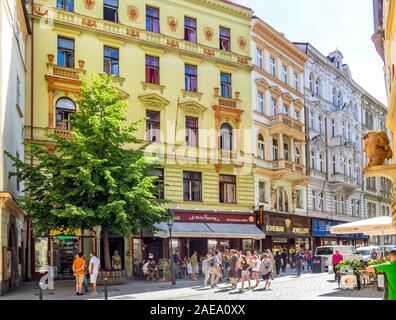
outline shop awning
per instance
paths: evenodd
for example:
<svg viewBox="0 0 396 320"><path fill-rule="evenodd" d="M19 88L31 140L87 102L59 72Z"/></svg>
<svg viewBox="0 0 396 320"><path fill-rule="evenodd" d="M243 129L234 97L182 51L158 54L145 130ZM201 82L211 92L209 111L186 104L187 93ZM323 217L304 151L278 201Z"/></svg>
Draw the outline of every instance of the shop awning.
<svg viewBox="0 0 396 320"><path fill-rule="evenodd" d="M252 224L229 224L213 223L211 224L201 223L174 222L172 229L172 237L195 238L230 238L253 239L259 240L265 238L265 234L256 226ZM155 226L159 230L155 232L154 237L169 238L169 230L166 222L155 224Z"/></svg>
<svg viewBox="0 0 396 320"><path fill-rule="evenodd" d="M203 238L210 237L207 235L212 234L212 232L205 223L186 223L174 222L172 229L172 237L182 237L199 238ZM169 229L167 223L163 222L155 225L159 230L155 232L154 236L164 238L169 238Z"/></svg>
<svg viewBox="0 0 396 320"><path fill-rule="evenodd" d="M207 225L212 231L212 237L217 238L233 238L250 239L254 239L259 240L265 238L265 234L255 225L251 224L230 224L212 223Z"/></svg>

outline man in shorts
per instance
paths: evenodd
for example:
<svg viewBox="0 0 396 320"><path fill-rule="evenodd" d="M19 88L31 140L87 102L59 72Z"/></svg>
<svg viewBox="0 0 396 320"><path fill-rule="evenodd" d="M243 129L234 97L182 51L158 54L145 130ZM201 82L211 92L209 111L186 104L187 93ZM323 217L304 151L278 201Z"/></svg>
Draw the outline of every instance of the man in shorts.
<svg viewBox="0 0 396 320"><path fill-rule="evenodd" d="M264 289L269 289L271 283L272 277L273 265L272 260L266 252L263 256L263 260L262 260L260 268L260 272L264 281L265 281Z"/></svg>
<svg viewBox="0 0 396 320"><path fill-rule="evenodd" d="M76 295L83 295L82 290L82 285L84 280L86 263L84 259L82 257L83 255L84 254L80 253L75 256L75 260L73 262L73 272L75 276L76 280Z"/></svg>
<svg viewBox="0 0 396 320"><path fill-rule="evenodd" d="M97 294L96 286L96 282L100 266L100 260L96 257L94 253L91 252L89 255L90 255L89 271L90 275L90 282L92 286L92 294L95 295Z"/></svg>

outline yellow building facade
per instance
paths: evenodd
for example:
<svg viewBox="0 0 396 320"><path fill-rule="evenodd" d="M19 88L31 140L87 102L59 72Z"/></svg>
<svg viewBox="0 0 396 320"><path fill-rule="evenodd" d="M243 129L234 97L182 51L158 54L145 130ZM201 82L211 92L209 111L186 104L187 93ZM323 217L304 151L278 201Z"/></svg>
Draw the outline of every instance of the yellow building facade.
<svg viewBox="0 0 396 320"><path fill-rule="evenodd" d="M69 128L64 120L76 110L79 97L80 75L107 73L114 76L114 84L128 103L127 118L131 121L147 118L139 127L137 138L152 142L147 151L148 155L156 155L161 159L163 168L154 173L163 177L165 183L164 198L171 201L167 206L175 215L173 248L179 248L183 256L191 255L194 249L203 254L209 249L231 246L236 247L257 245L262 235L255 225L252 147L252 123L250 33L251 9L224 1L211 0L133 1L124 0L116 1L72 1L38 0L28 7L33 21L33 53L32 110L26 110L25 140L45 143L52 148L45 133L56 132L67 137ZM124 240L114 235L110 242L110 249L123 251L123 265L131 275L132 260L152 256L157 260L168 255L167 242L160 238L161 233L152 235L142 232L141 236ZM38 239L34 254L40 258L49 251L50 263L58 268L59 274L68 272L65 265L57 255L66 252L100 250L100 234L87 233L85 237L76 237L64 241L51 237L46 248L47 238ZM232 224L242 225L243 233L233 230ZM34 266L34 273L39 270L45 259ZM162 223L158 228L167 229Z"/></svg>
<svg viewBox="0 0 396 320"><path fill-rule="evenodd" d="M396 96L395 75L396 53L396 0L373 0L374 18L374 27L375 31L372 37L372 39L379 54L384 62L384 72L386 89L388 101L388 112L386 124L391 134L389 137L393 151L393 157L390 164L370 168L366 170L366 175L371 176L382 176L390 179L393 183L392 208L393 222L396 226L396 196L395 192L396 188L396 154L395 150L396 142Z"/></svg>

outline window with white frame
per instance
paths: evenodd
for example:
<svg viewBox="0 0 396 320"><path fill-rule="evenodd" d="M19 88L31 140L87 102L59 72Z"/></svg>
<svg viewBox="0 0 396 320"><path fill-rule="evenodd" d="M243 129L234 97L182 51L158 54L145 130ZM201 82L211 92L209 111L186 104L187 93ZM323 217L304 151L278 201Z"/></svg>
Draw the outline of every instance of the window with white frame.
<svg viewBox="0 0 396 320"><path fill-rule="evenodd" d="M267 187L267 183L262 181L259 181L259 202L262 203L268 203L267 197L267 193L266 191Z"/></svg>
<svg viewBox="0 0 396 320"><path fill-rule="evenodd" d="M290 160L289 144L288 143L284 143L284 159L288 161L290 161Z"/></svg>
<svg viewBox="0 0 396 320"><path fill-rule="evenodd" d="M300 111L296 110L295 111L295 116L296 120L300 120Z"/></svg>
<svg viewBox="0 0 396 320"><path fill-rule="evenodd" d="M310 111L310 127L311 129L315 129L315 113L312 111Z"/></svg>
<svg viewBox="0 0 396 320"><path fill-rule="evenodd" d="M270 74L274 77L276 77L276 59L272 57L270 57Z"/></svg>
<svg viewBox="0 0 396 320"><path fill-rule="evenodd" d="M285 104L283 106L283 113L288 116L289 114L289 105Z"/></svg>
<svg viewBox="0 0 396 320"><path fill-rule="evenodd" d="M301 157L300 152L297 146L295 148L295 162L296 164L300 164L301 160Z"/></svg>
<svg viewBox="0 0 396 320"><path fill-rule="evenodd" d="M336 120L332 119L331 124L331 136L334 137L335 137L335 121Z"/></svg>
<svg viewBox="0 0 396 320"><path fill-rule="evenodd" d="M337 105L337 89L335 88L333 88L332 95L332 101L334 105Z"/></svg>
<svg viewBox="0 0 396 320"><path fill-rule="evenodd" d="M275 98L271 98L271 107L272 115L276 115L277 113L277 100Z"/></svg>
<svg viewBox="0 0 396 320"><path fill-rule="evenodd" d="M320 94L320 80L318 79L316 79L315 84L315 94L319 96Z"/></svg>
<svg viewBox="0 0 396 320"><path fill-rule="evenodd" d="M347 175L347 158L344 158L343 161L343 171L344 175Z"/></svg>
<svg viewBox="0 0 396 320"><path fill-rule="evenodd" d="M16 94L16 104L21 107L21 82L19 76L17 76Z"/></svg>
<svg viewBox="0 0 396 320"><path fill-rule="evenodd" d="M318 118L319 132L322 133L323 131L323 119L321 115L319 115Z"/></svg>
<svg viewBox="0 0 396 320"><path fill-rule="evenodd" d="M314 77L312 73L309 75L309 88L311 92L314 92Z"/></svg>
<svg viewBox="0 0 396 320"><path fill-rule="evenodd" d="M261 133L260 135L259 133L258 138L258 157L263 160L265 159L265 144L264 139Z"/></svg>
<svg viewBox="0 0 396 320"><path fill-rule="evenodd" d="M345 201L344 197L340 197L341 209L341 214L345 214Z"/></svg>
<svg viewBox="0 0 396 320"><path fill-rule="evenodd" d="M348 122L347 129L348 127L347 132L348 140L352 141L350 140L352 140L352 135L351 124L349 123Z"/></svg>
<svg viewBox="0 0 396 320"><path fill-rule="evenodd" d="M348 174L351 178L352 176L352 161L350 158L348 161Z"/></svg>
<svg viewBox="0 0 396 320"><path fill-rule="evenodd" d="M258 48L256 50L256 65L261 69L263 69L263 67L262 52L263 51Z"/></svg>
<svg viewBox="0 0 396 320"><path fill-rule="evenodd" d="M337 99L337 106L340 107L342 106L342 93L340 92L338 92Z"/></svg>
<svg viewBox="0 0 396 320"><path fill-rule="evenodd" d="M320 211L324 211L324 193L322 192L318 192L318 208Z"/></svg>
<svg viewBox="0 0 396 320"><path fill-rule="evenodd" d="M282 81L286 84L288 83L287 78L287 66L283 64L282 67Z"/></svg>
<svg viewBox="0 0 396 320"><path fill-rule="evenodd" d="M279 160L279 151L278 140L274 139L273 140L273 160Z"/></svg>
<svg viewBox="0 0 396 320"><path fill-rule="evenodd" d="M297 208L302 209L303 207L303 191L300 189L298 189L297 192Z"/></svg>
<svg viewBox="0 0 396 320"><path fill-rule="evenodd" d="M319 168L321 172L325 172L324 163L324 157L322 153L320 153L319 156Z"/></svg>
<svg viewBox="0 0 396 320"><path fill-rule="evenodd" d="M298 90L299 81L298 80L298 75L295 71L293 74L293 85L295 90Z"/></svg>
<svg viewBox="0 0 396 320"><path fill-rule="evenodd" d="M314 171L316 168L316 153L313 149L311 152L311 167Z"/></svg>
<svg viewBox="0 0 396 320"><path fill-rule="evenodd" d="M342 121L342 134L344 138L347 138L346 131L346 125L345 121Z"/></svg>
<svg viewBox="0 0 396 320"><path fill-rule="evenodd" d="M264 112L264 96L263 92L259 91L258 92L258 96L257 94L258 99L256 100L258 100L257 111L263 114Z"/></svg>
<svg viewBox="0 0 396 320"><path fill-rule="evenodd" d="M311 200L312 198L312 210L316 210L316 191L314 190L312 190L311 195L312 195Z"/></svg>
<svg viewBox="0 0 396 320"><path fill-rule="evenodd" d="M338 205L338 200L337 196L334 196L333 200L334 212L334 213L338 214L339 210Z"/></svg>

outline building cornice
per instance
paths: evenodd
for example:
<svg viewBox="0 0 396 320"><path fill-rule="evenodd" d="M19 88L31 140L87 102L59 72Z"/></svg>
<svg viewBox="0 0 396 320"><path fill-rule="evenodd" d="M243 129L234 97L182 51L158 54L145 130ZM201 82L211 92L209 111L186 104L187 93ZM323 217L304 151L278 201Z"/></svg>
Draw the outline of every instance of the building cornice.
<svg viewBox="0 0 396 320"><path fill-rule="evenodd" d="M264 39L268 39L276 48L289 57L296 61L302 66L308 61L309 57L295 46L295 45L274 29L269 25L259 18L253 18L253 24L252 31L256 33L256 34Z"/></svg>

